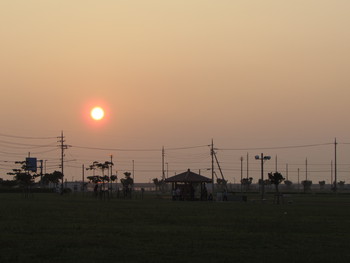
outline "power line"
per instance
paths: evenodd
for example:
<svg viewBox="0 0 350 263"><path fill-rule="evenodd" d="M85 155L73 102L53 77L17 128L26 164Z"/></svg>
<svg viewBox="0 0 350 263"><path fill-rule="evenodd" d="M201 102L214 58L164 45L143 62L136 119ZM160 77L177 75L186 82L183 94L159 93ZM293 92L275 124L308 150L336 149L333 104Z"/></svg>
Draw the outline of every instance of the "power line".
<svg viewBox="0 0 350 263"><path fill-rule="evenodd" d="M19 136L11 135L0 133L0 136L13 138L28 139L55 139L58 137L35 137L23 136Z"/></svg>
<svg viewBox="0 0 350 263"><path fill-rule="evenodd" d="M315 147L327 145L332 145L335 143L323 143L321 144L314 144L304 145L290 146L286 146L268 147L250 148L215 148L215 150L230 151L239 151L256 150L263 150L280 149L284 149L301 148Z"/></svg>
<svg viewBox="0 0 350 263"><path fill-rule="evenodd" d="M0 143L8 144L12 145L16 145L25 146L33 148L48 147L54 147L56 146L55 143L47 144L43 145L33 144L29 144L21 143L11 142L0 140Z"/></svg>
<svg viewBox="0 0 350 263"><path fill-rule="evenodd" d="M113 151L132 152L161 152L162 150L161 148L157 149L153 148L146 149L148 148L142 149L134 149L116 148L107 148L95 147L79 146L75 145L71 145L71 147L73 147L81 149L98 150L107 151ZM209 145L202 145L198 146L181 147L175 148L165 148L166 151L181 150L191 149L198 148L206 147Z"/></svg>

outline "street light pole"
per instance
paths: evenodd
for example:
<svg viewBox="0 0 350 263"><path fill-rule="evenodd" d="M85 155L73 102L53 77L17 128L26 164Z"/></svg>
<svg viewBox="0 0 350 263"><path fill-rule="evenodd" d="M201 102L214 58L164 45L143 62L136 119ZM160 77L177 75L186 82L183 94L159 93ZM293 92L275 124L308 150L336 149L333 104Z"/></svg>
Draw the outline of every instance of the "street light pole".
<svg viewBox="0 0 350 263"><path fill-rule="evenodd" d="M255 157L256 160L260 160L261 162L261 199L263 202L264 198L264 162L265 160L269 160L272 158L269 156L264 156L263 152L262 154L261 152L261 156L257 155Z"/></svg>

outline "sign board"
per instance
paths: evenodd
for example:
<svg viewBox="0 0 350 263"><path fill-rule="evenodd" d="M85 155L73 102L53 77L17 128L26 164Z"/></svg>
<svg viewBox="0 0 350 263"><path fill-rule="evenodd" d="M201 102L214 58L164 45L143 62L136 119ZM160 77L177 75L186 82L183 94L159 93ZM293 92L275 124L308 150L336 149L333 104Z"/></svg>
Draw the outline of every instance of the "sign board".
<svg viewBox="0 0 350 263"><path fill-rule="evenodd" d="M29 171L36 172L37 170L37 158L27 157L26 160L26 170Z"/></svg>

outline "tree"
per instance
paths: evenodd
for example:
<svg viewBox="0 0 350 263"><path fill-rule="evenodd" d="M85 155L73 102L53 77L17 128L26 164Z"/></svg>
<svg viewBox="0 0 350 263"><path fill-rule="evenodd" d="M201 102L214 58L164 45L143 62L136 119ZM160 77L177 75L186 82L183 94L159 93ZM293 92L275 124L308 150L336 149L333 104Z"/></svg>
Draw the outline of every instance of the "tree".
<svg viewBox="0 0 350 263"><path fill-rule="evenodd" d="M156 191L158 190L162 192L165 192L165 187L166 185L164 180L163 179L159 180L158 178L153 178L152 180L156 187Z"/></svg>
<svg viewBox="0 0 350 263"><path fill-rule="evenodd" d="M321 190L323 190L325 185L325 181L319 181L320 189Z"/></svg>
<svg viewBox="0 0 350 263"><path fill-rule="evenodd" d="M276 192L279 193L279 188L278 188L280 183L284 181L285 179L281 173L277 172L271 173L273 172L269 173L268 174L268 179L271 184L275 185Z"/></svg>
<svg viewBox="0 0 350 263"><path fill-rule="evenodd" d="M47 173L43 175L41 182L44 185L49 185L51 183L55 185L56 187L59 183L61 179L62 181L63 176L61 172L59 171L55 171L52 173Z"/></svg>
<svg viewBox="0 0 350 263"><path fill-rule="evenodd" d="M289 180L285 180L284 183L285 184L287 189L291 189L293 183L291 183L293 182Z"/></svg>
<svg viewBox="0 0 350 263"><path fill-rule="evenodd" d="M340 190L344 189L345 183L345 181L339 181L338 184Z"/></svg>
<svg viewBox="0 0 350 263"><path fill-rule="evenodd" d="M0 180L0 185L4 187L8 187L10 188L15 186L19 184L18 183L16 180L3 180L1 177Z"/></svg>
<svg viewBox="0 0 350 263"><path fill-rule="evenodd" d="M308 191L312 191L311 190L312 181L308 180L305 180L301 182L302 186L303 184L304 192Z"/></svg>
<svg viewBox="0 0 350 263"><path fill-rule="evenodd" d="M99 161L95 161L87 168L85 169L89 170L93 170L93 176L91 177L92 176L87 177L90 181L91 182L97 183L102 182L103 188L104 190L105 188L105 182L109 183L110 179L110 178L107 172L107 175L105 175L105 170L110 168L113 164L112 162L106 161L102 163L98 162ZM102 176L97 176L95 175L95 171L96 169L100 169L102 173Z"/></svg>
<svg viewBox="0 0 350 263"><path fill-rule="evenodd" d="M125 177L120 180L123 186L123 192L124 198L128 197L131 198L132 186L134 182L132 178L131 179L131 174L130 172L126 172L124 173Z"/></svg>
<svg viewBox="0 0 350 263"><path fill-rule="evenodd" d="M26 161L21 161L17 162L14 163L18 164L21 164L21 168L16 169L12 169L12 172L7 173L14 176L14 180L18 182L18 183L22 188L24 192L25 197L28 197L29 195L31 186L34 184L35 180L35 178L39 176L38 174L31 172L27 165Z"/></svg>
<svg viewBox="0 0 350 263"><path fill-rule="evenodd" d="M241 180L241 184L245 187L245 191L248 191L249 190L249 186L252 184L253 178L251 177L249 178L244 178Z"/></svg>
<svg viewBox="0 0 350 263"><path fill-rule="evenodd" d="M278 187L280 183L284 181L285 179L282 174L276 171L277 172L272 173L268 173L268 177L271 184L275 185L276 195L275 195L277 198L277 204L281 203L280 202L280 200L279 187Z"/></svg>

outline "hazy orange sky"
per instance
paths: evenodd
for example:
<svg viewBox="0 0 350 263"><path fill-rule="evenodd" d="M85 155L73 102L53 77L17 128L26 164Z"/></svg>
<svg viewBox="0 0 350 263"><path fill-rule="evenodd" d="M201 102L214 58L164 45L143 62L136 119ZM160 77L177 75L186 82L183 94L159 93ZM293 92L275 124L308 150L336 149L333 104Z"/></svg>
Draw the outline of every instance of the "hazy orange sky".
<svg viewBox="0 0 350 263"><path fill-rule="evenodd" d="M59 136L63 129L68 144L73 145L67 152L67 179L80 179L81 164L90 165L94 160L103 161L108 160L108 155L113 154L119 171L131 169L131 163L134 158L137 181L148 182L150 178L161 177L161 152L133 152L84 150L73 146L132 149L157 149L210 144L212 137L217 148L250 148L329 143L337 137L340 142L350 142L350 125L348 121L350 89L349 67L350 63L350 0L296 0L290 1L266 0L262 1L206 0L147 1L97 0L52 1L42 0L0 0L0 81L1 91L0 102L1 134L7 135L41 137ZM330 180L330 163L334 154L331 146L278 151L269 149L264 150L218 151L218 155L230 183L239 179L239 157L250 152L251 174L256 180L259 176L259 167L252 157L262 151L273 156L277 155L282 172L286 163L290 163L290 173L294 182L296 168L304 169L303 164L306 156L310 163L310 178L316 183L320 180ZM56 140L32 140L0 136L0 177L8 179L9 164L2 161L23 159L29 150L39 158L48 160L48 171L58 168L59 150L42 154L41 149L15 143L40 145L48 143L55 145ZM210 159L208 146L203 148L165 152L171 175L190 168L209 176ZM347 181L350 173L350 145L339 145L339 179ZM106 108L106 119L98 125L87 118L90 108L98 104ZM266 168L272 170L274 165L271 159Z"/></svg>

